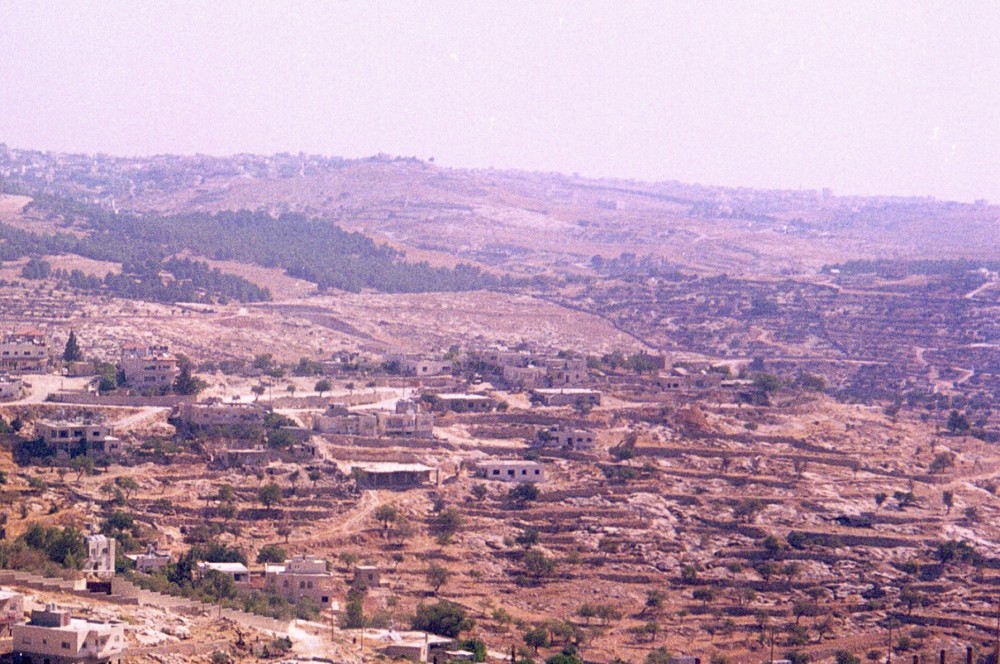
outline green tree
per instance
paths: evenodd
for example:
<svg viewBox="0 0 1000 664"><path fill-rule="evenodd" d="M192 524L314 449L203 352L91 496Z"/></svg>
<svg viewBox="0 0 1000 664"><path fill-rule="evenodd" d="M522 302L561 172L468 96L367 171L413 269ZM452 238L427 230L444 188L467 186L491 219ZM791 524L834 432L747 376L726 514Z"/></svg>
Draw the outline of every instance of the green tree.
<svg viewBox="0 0 1000 664"><path fill-rule="evenodd" d="M967 416L957 410L952 410L949 415L946 425L947 430L954 434L964 433L969 431L971 426Z"/></svg>
<svg viewBox="0 0 1000 664"><path fill-rule="evenodd" d="M126 501L129 500L133 492L137 491L140 487L136 480L129 476L120 476L115 478L114 482L115 486L122 490Z"/></svg>
<svg viewBox="0 0 1000 664"><path fill-rule="evenodd" d="M329 391L333 388L331 382L327 379L321 379L314 384L314 390L322 397L324 393Z"/></svg>
<svg viewBox="0 0 1000 664"><path fill-rule="evenodd" d="M207 384L203 380L196 378L192 375L192 363L188 358L181 356L179 363L180 370L173 384L173 390L176 394L183 395L196 395L206 388Z"/></svg>
<svg viewBox="0 0 1000 664"><path fill-rule="evenodd" d="M394 505L388 504L382 504L374 511L374 518L383 524L383 537L388 531L390 524L395 523L400 517L398 510Z"/></svg>
<svg viewBox="0 0 1000 664"><path fill-rule="evenodd" d="M420 604L417 608L411 624L413 629L432 633L451 638L456 638L463 632L472 629L476 622L468 617L464 608L457 604L442 600L430 605Z"/></svg>
<svg viewBox="0 0 1000 664"><path fill-rule="evenodd" d="M276 482L271 482L261 487L258 491L258 499L265 508L269 509L281 503L283 499L283 494L280 486Z"/></svg>
<svg viewBox="0 0 1000 664"><path fill-rule="evenodd" d="M540 648L550 646L550 641L549 632L544 626L538 625L527 630L523 637L525 644L533 649L536 654Z"/></svg>
<svg viewBox="0 0 1000 664"><path fill-rule="evenodd" d="M74 331L71 330L70 334L65 346L63 354L63 360L67 362L75 362L83 360L83 354L78 344L78 341Z"/></svg>
<svg viewBox="0 0 1000 664"><path fill-rule="evenodd" d="M436 596L440 589L448 580L451 576L451 572L446 568L435 563L431 563L425 572L426 578L428 583L433 588L433 592Z"/></svg>
<svg viewBox="0 0 1000 664"><path fill-rule="evenodd" d="M287 558L287 552L281 547L275 544L269 544L262 547L258 553L256 560L257 563L283 563Z"/></svg>

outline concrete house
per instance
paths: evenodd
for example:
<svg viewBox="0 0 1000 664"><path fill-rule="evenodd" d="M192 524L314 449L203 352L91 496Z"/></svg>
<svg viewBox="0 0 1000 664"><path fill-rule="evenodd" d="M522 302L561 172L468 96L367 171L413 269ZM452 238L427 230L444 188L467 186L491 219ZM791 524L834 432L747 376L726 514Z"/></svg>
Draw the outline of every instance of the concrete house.
<svg viewBox="0 0 1000 664"><path fill-rule="evenodd" d="M58 610L51 604L41 611L32 611L30 622L13 626L13 661L17 664L40 664L45 661L54 664L72 664L85 662L89 664L121 664L126 650L124 622L100 622L71 617L70 611Z"/></svg>
<svg viewBox="0 0 1000 664"><path fill-rule="evenodd" d="M0 638L6 638L12 636L12 630L14 625L20 623L24 620L24 615L23 596L19 593L4 590L0 590Z"/></svg>
<svg viewBox="0 0 1000 664"><path fill-rule="evenodd" d="M362 586L368 588L376 588L380 587L381 583L380 569L376 566L372 565L357 565L354 570L352 585L357 586Z"/></svg>
<svg viewBox="0 0 1000 664"><path fill-rule="evenodd" d="M451 374L453 369L453 363L449 360L438 360L425 358L419 355L393 354L387 357L388 362L396 364L399 368L401 374L411 376L433 376Z"/></svg>
<svg viewBox="0 0 1000 664"><path fill-rule="evenodd" d="M145 346L141 344L130 344L122 348L121 366L127 385L139 389L157 389L171 386L179 373L178 359L170 353L167 346L157 345Z"/></svg>
<svg viewBox="0 0 1000 664"><path fill-rule="evenodd" d="M531 482L536 483L545 481L545 474L544 467L537 462L524 460L492 460L479 463L476 468L476 475L485 479L512 482Z"/></svg>
<svg viewBox="0 0 1000 664"><path fill-rule="evenodd" d="M118 455L123 451L122 441L114 436L114 430L111 425L103 423L87 423L55 421L39 421L35 427L36 434L48 445L53 448L58 456L70 456L82 450L87 456Z"/></svg>
<svg viewBox="0 0 1000 664"><path fill-rule="evenodd" d="M302 556L294 557L283 564L265 564L265 584L292 604L296 603L303 597L307 597L315 601L322 609L327 609L334 605L333 596L335 582L333 574L327 571L327 564L325 560L314 556Z"/></svg>
<svg viewBox="0 0 1000 664"><path fill-rule="evenodd" d="M415 463L374 462L352 465L350 471L360 489L390 489L401 490L429 484L431 480L431 475L436 469L421 464Z"/></svg>
<svg viewBox="0 0 1000 664"><path fill-rule="evenodd" d="M549 428L539 430L536 435L536 446L579 451L585 451L593 449L596 443L596 435L593 431L586 429L577 429L559 426L554 426Z"/></svg>
<svg viewBox="0 0 1000 664"><path fill-rule="evenodd" d="M85 541L89 555L82 571L104 578L115 576L116 539L100 534L86 536Z"/></svg>
<svg viewBox="0 0 1000 664"><path fill-rule="evenodd" d="M589 375L585 358L552 358L545 361L546 371L549 385L554 387L585 384Z"/></svg>
<svg viewBox="0 0 1000 664"><path fill-rule="evenodd" d="M41 373L47 369L49 361L49 345L46 333L36 328L21 328L5 335L0 340L0 371L12 373Z"/></svg>
<svg viewBox="0 0 1000 664"><path fill-rule="evenodd" d="M575 406L580 403L593 407L601 404L601 392L584 388L540 388L531 391L532 399L544 406L555 407Z"/></svg>
<svg viewBox="0 0 1000 664"><path fill-rule="evenodd" d="M668 375L658 377L658 385L665 391L671 391L690 392L717 389L721 387L724 376L717 372L705 372L689 373L681 368L676 368Z"/></svg>
<svg viewBox="0 0 1000 664"><path fill-rule="evenodd" d="M134 562L137 571L148 573L161 569L171 562L172 558L169 552L158 550L155 545L150 545L145 553L137 554L127 554L126 557Z"/></svg>
<svg viewBox="0 0 1000 664"><path fill-rule="evenodd" d="M7 401L19 399L22 395L23 391L23 383L21 379L4 374L0 376L0 401Z"/></svg>
<svg viewBox="0 0 1000 664"><path fill-rule="evenodd" d="M349 411L344 405L331 404L322 416L317 416L314 420L313 429L321 433L339 435L348 435L368 437L376 437L378 433L378 418L374 415L367 413Z"/></svg>
<svg viewBox="0 0 1000 664"><path fill-rule="evenodd" d="M209 571L215 571L225 575L231 577L236 584L241 585L245 585L249 584L249 570L243 563L233 562L208 562L202 561L197 563L196 570L198 577L201 578Z"/></svg>
<svg viewBox="0 0 1000 664"><path fill-rule="evenodd" d="M415 402L408 400L400 400L396 403L395 412L379 411L374 412L377 422L378 433L382 435L429 438L433 436L433 429L434 419L433 414L421 412Z"/></svg>
<svg viewBox="0 0 1000 664"><path fill-rule="evenodd" d="M230 429L245 427L252 430L262 428L267 413L265 409L256 404L220 402L210 403L183 403L178 406L177 413L179 420L193 430L200 430L217 428L222 429Z"/></svg>
<svg viewBox="0 0 1000 664"><path fill-rule="evenodd" d="M494 399L484 395L476 394L444 393L435 395L435 408L443 412L454 412L461 413L470 412L475 413L490 412L496 409L498 402Z"/></svg>

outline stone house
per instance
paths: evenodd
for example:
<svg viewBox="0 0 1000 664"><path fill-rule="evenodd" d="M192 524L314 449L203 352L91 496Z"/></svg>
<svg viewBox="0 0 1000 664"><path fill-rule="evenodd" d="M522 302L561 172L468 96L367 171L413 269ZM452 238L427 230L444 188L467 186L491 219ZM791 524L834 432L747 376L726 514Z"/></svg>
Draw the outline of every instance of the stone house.
<svg viewBox="0 0 1000 664"><path fill-rule="evenodd" d="M30 664L34 662L48 662L52 664L72 664L77 662L91 664L121 664L126 651L124 623L115 621L101 622L72 617L69 611L57 609L50 603L43 611L32 611L30 622L13 626L13 643L12 660L17 664Z"/></svg>
<svg viewBox="0 0 1000 664"><path fill-rule="evenodd" d="M529 482L536 483L545 481L545 472L543 467L539 462L523 460L492 460L479 463L476 468L476 475L484 479L511 482Z"/></svg>
<svg viewBox="0 0 1000 664"><path fill-rule="evenodd" d="M173 384L179 373L179 363L177 358L170 353L167 346L159 345L145 346L141 344L131 344L123 347L121 359L121 368L124 374L126 383L131 387L143 390L169 388Z"/></svg>
<svg viewBox="0 0 1000 664"><path fill-rule="evenodd" d="M294 557L283 564L265 564L265 585L294 605L303 597L308 597L323 609L328 609L335 604L332 599L335 585L334 575L327 570L327 562L321 558L303 555Z"/></svg>

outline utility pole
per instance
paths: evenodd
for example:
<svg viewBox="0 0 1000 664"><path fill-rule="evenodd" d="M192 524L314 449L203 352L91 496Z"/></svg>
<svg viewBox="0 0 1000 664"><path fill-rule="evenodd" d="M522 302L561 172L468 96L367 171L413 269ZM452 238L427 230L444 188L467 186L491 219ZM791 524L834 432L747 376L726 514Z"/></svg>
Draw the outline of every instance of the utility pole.
<svg viewBox="0 0 1000 664"><path fill-rule="evenodd" d="M996 639L995 650L994 654L995 656L994 664L1000 664L1000 601L998 601L997 612L997 624Z"/></svg>
<svg viewBox="0 0 1000 664"><path fill-rule="evenodd" d="M893 624L891 616L890 617L888 623L887 664L891 664L892 660L892 628Z"/></svg>

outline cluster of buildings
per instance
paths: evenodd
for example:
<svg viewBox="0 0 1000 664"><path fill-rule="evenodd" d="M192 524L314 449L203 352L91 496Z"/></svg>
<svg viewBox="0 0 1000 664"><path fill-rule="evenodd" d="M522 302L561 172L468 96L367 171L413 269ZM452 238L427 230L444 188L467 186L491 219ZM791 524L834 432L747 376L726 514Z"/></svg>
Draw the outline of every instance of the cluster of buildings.
<svg viewBox="0 0 1000 664"><path fill-rule="evenodd" d="M313 426L315 431L326 434L368 437L393 436L402 436L418 438L433 438L434 415L421 410L416 402L404 399L398 401L393 411L380 410L358 411L350 411L346 406L339 404L331 404L323 414L315 418Z"/></svg>

